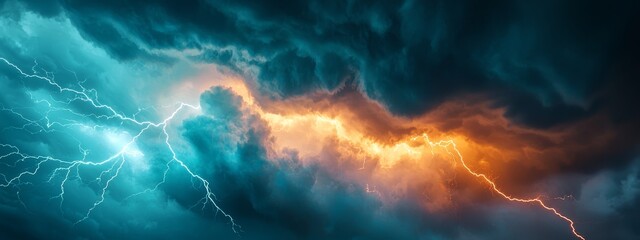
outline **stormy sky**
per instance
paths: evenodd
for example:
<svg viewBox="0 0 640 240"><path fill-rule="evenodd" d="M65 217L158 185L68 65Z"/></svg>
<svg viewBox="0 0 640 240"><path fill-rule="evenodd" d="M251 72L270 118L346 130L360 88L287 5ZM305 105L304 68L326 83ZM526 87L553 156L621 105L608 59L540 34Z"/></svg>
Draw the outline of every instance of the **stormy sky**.
<svg viewBox="0 0 640 240"><path fill-rule="evenodd" d="M227 1L205 0L164 1L0 0L0 239L620 239L640 239L640 91L640 2L636 1L283 1Z"/></svg>

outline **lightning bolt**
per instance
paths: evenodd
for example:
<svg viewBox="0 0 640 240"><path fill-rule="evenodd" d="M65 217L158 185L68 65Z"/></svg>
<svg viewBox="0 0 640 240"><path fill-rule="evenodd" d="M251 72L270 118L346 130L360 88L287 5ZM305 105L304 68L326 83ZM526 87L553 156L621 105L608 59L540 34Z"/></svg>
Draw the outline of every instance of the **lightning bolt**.
<svg viewBox="0 0 640 240"><path fill-rule="evenodd" d="M92 181L100 185L98 198L85 213L85 214L74 223L78 224L90 218L92 212L102 204L110 187L119 176L121 170L128 162L127 153L134 144L150 129L160 129L164 138L164 143L171 154L171 159L167 161L165 170L161 181L154 185L154 187L127 197L126 199L148 192L157 190L159 186L165 182L171 165L176 165L204 188L204 196L197 204L202 202L204 210L207 204L211 204L217 213L221 213L229 222L233 231L237 234L240 228L231 215L225 212L218 204L215 196L210 187L210 182L190 168L184 161L179 158L171 143L167 127L177 114L186 110L199 111L201 107L182 102L179 102L173 112L161 121L157 122L137 120L137 114L148 108L140 108L138 112L131 117L119 112L113 107L99 102L98 93L95 89L88 89L83 86L84 81L77 81L77 87L65 87L57 82L53 73L39 68L36 60L32 69L32 73L28 73L4 57L0 57L1 61L17 72L22 78L39 80L56 90L62 96L71 95L63 100L58 100L53 96L48 96L53 100L39 99L29 93L34 103L43 103L48 107L41 119L32 119L21 113L19 108L8 108L0 105L0 111L9 112L26 123L21 126L13 126L2 130L14 129L23 130L31 134L56 132L58 127L87 126L86 124L71 120L67 122L51 121L49 114L53 111L64 111L80 117L107 120L117 120L120 124L127 123L140 127L138 131L125 145L105 159L94 161L88 160L89 151L78 145L83 158L75 160L62 159L52 156L31 155L23 152L18 146L4 143L0 143L0 148L9 151L0 157L0 162L8 167L15 167L24 162L33 162L32 167L19 173L12 177L0 172L1 187L5 188L29 182L26 177L41 174L44 165L52 164L58 166L50 172L47 182L52 183L58 176L62 178L59 182L59 194L49 199L60 199L61 212L65 194L65 184L73 177L82 180L78 172L82 167L100 167L104 170ZM86 103L99 113L82 114L75 111L68 105L74 102L81 102ZM38 69L44 71L44 75L38 74ZM17 159L10 164L11 159ZM100 127L96 124L93 129Z"/></svg>
<svg viewBox="0 0 640 240"><path fill-rule="evenodd" d="M560 218L568 223L571 229L572 234L579 239L586 240L582 235L578 233L574 225L574 221L561 213L556 209L547 205L540 197L532 198L520 198L511 196L505 193L497 186L495 182L490 179L487 175L477 172L471 169L466 163L461 153L458 149L456 143L452 140L442 140L437 142L433 142L429 140L428 135L424 134L423 135L426 141L432 147L440 147L444 149L450 154L453 155L454 154L450 152L450 148L452 148L459 161L467 172L475 177L480 179L491 187L491 190L499 195L503 198L509 201L515 202L526 203L531 203L536 204Z"/></svg>
<svg viewBox="0 0 640 240"><path fill-rule="evenodd" d="M37 75L37 61L32 69L32 74L27 73L9 61L0 56L1 60L14 69L24 78L42 80L60 93L65 93L74 96L63 101L55 100L37 99L32 95L33 102L45 104L48 109L42 119L36 120L31 119L20 112L18 108L6 108L1 106L0 111L9 112L25 122L22 126L10 128L24 130L30 133L48 132L55 131L55 127L64 127L81 126L85 123L72 122L66 123L51 121L48 114L52 111L66 111L78 116L100 119L114 119L141 127L130 141L109 157L100 161L87 161L88 151L79 146L83 158L78 160L64 160L48 156L29 155L22 152L17 146L0 143L0 147L7 149L10 153L0 156L0 160L12 158L19 158L12 164L1 162L6 165L15 167L19 163L27 161L34 161L33 168L22 172L10 179L4 174L0 173L0 179L5 179L0 187L7 187L21 184L26 177L38 174L42 165L52 163L62 165L54 169L49 176L48 182L52 182L57 175L62 177L59 187L59 194L51 198L60 200L60 206L61 212L65 193L65 185L71 177L81 178L77 172L81 167L92 166L98 166L103 167L103 171L93 180L101 186L99 197L76 223L80 223L88 219L93 211L103 203L106 193L113 182L119 175L120 171L127 162L126 154L130 147L134 145L143 134L150 129L157 129L161 130L165 145L172 157L166 162L161 181L151 187L140 192L129 195L125 200L150 192L155 191L166 182L168 173L172 166L179 167L204 188L204 196L191 207L201 204L203 209L210 203L217 212L228 218L234 232L238 231L239 227L231 216L222 210L218 204L215 196L210 187L210 182L195 172L179 157L171 143L167 127L179 112L190 110L199 110L201 106L196 106L180 102L171 114L161 121L157 122L137 120L137 115L142 111L154 107L140 108L138 112L129 117L117 111L113 107L100 103L97 91L93 89L87 89L82 85L84 81L78 81L79 89L62 86L55 81L54 74L43 70L45 75ZM541 197L531 198L521 198L512 196L504 192L485 174L476 172L468 166L457 146L453 140L431 141L426 133L413 139L422 137L431 148L431 153L435 154L432 148L442 148L456 161L460 163L465 171L490 187L492 191L508 201L536 205L551 213L569 224L572 234L579 239L585 239L575 228L574 221L546 203ZM78 113L67 107L57 107L53 105L61 105L65 106L75 101L79 101L87 103L95 109L106 111L106 113L98 113L84 114ZM281 123L294 122L296 118L287 118L281 119L276 115L264 112L259 108L254 109L269 122L284 121ZM344 132L344 128L339 120L331 118L321 117L322 121L335 126L340 132ZM400 143L398 149L415 154L414 150L405 143ZM371 187L367 183L365 191L379 196L381 193L375 187ZM372 152L380 154L380 145L371 143ZM245 101L252 105L251 97L246 97ZM340 136L352 140L345 133ZM366 163L363 161L361 170Z"/></svg>
<svg viewBox="0 0 640 240"><path fill-rule="evenodd" d="M426 133L408 138L414 141L421 138L427 143L430 149L421 149L418 147L412 147L405 141L400 140L393 144L381 144L361 133L350 133L345 130L349 128L340 119L319 114L292 116L294 117L262 112L258 105L256 111L268 119L272 125L278 126L289 125L296 121L304 122L308 118L313 119L312 123L327 123L328 125L319 128L331 129L327 132L333 132L337 138L351 145L357 146L356 155L361 156L360 153L365 152L380 159L384 159L400 155L421 156L421 151L431 151L432 156L436 154L433 148L441 148L452 157L461 164L464 170L482 182L490 186L492 191L496 193L503 198L509 201L521 203L535 204L552 213L557 217L568 223L572 233L576 238L584 240L585 238L576 230L574 221L559 211L555 208L549 206L541 197L531 198L522 198L511 196L500 189L495 182L490 179L486 174L476 172L469 167L457 145L453 140L449 140L431 141ZM381 195L379 191L370 187L369 184L365 184L364 192ZM311 132L307 123L299 125L307 131ZM362 166L359 170L364 169L364 161ZM562 197L559 199L566 199L566 197ZM393 159L386 159L393 162ZM365 154L364 159L368 158Z"/></svg>
<svg viewBox="0 0 640 240"><path fill-rule="evenodd" d="M405 141L398 141L394 144L382 144L373 140L365 134L357 132L350 132L350 128L340 119L330 114L324 115L318 112L306 114L296 114L284 115L266 111L256 104L248 89L242 83L231 83L225 86L230 88L237 94L242 97L246 104L268 122L274 135L279 131L286 132L288 128L300 127L298 131L313 135L315 130L322 132L320 136L313 139L317 141L321 141L323 133L329 134L353 146L357 146L354 155L363 158L362 165L357 170L363 170L369 156L388 160L393 163L397 157L404 154L414 156L420 156L422 150L413 147ZM510 196L503 191L486 175L475 171L468 166L457 146L453 140L431 141L426 133L408 138L414 140L422 138L431 147L423 150L431 151L432 156L436 154L433 148L441 148L454 158L454 160L460 162L465 171L490 186L492 191L508 201L521 203L536 204L569 224L572 234L577 238L582 240L586 239L576 230L574 221L556 209L550 206L539 197L533 198L521 198ZM381 197L382 192L366 183L364 187L364 192ZM297 148L298 138L290 142L283 142L283 147L290 147ZM285 140L287 135L281 135ZM567 197L560 197L561 201Z"/></svg>

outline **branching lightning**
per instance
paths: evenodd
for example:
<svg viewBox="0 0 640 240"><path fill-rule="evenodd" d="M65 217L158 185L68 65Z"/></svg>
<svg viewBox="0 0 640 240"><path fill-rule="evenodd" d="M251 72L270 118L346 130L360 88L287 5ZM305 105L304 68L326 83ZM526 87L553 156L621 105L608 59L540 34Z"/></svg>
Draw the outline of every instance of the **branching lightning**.
<svg viewBox="0 0 640 240"><path fill-rule="evenodd" d="M478 173L471 169L466 163L460 151L459 151L455 142L451 140L443 140L436 142L431 142L428 137L425 133L424 137L426 141L430 146L435 147L436 146L444 148L449 154L454 155L454 154L450 152L450 147L455 153L455 155L466 171L475 177L480 179L490 186L493 192L498 194L505 199L513 202L530 203L536 204L560 218L568 223L571 229L573 235L580 239L585 240L583 236L576 231L573 220L559 212L557 209L548 206L540 197L532 198L520 198L511 196L505 193L499 189L495 182L490 179L486 174Z"/></svg>
<svg viewBox="0 0 640 240"><path fill-rule="evenodd" d="M22 78L39 80L56 90L60 94L67 94L71 96L61 101L54 96L48 96L54 100L41 99L31 96L34 103L43 103L48 106L42 119L32 119L21 113L19 108L8 108L0 105L0 111L9 112L26 123L21 126L13 126L2 130L13 129L23 130L31 134L55 132L57 127L87 126L83 123L73 121L65 122L54 121L49 118L50 111L65 111L81 117L92 119L114 120L135 125L140 128L131 139L117 151L105 159L94 161L87 159L89 151L79 145L79 150L82 155L82 159L64 159L52 156L31 155L22 151L18 146L4 143L0 143L0 148L9 152L0 157L1 162L8 167L16 167L18 163L33 161L33 167L18 173L14 176L8 176L4 173L0 173L0 187L5 188L22 184L31 184L27 177L42 174L48 174L47 182L54 182L57 176L63 177L59 182L59 194L50 198L60 200L61 212L65 194L65 184L75 178L83 182L78 171L84 167L100 167L103 171L92 181L101 186L98 192L99 197L85 212L83 216L74 222L78 224L90 218L92 212L102 204L110 187L118 177L122 168L127 164L128 160L127 154L131 147L150 129L158 129L162 132L166 148L171 152L171 158L166 164L166 169L163 173L162 180L147 190L131 195L131 197L155 190L165 182L171 165L176 165L187 173L203 187L205 192L202 199L203 209L207 204L211 204L215 210L229 220L232 230L237 233L240 227L231 215L227 213L219 206L211 189L209 181L194 171L183 161L179 157L171 143L167 127L179 112L190 110L200 110L201 107L181 102L177 104L177 108L167 117L160 122L144 121L137 120L137 113L130 117L118 112L114 107L101 103L98 99L98 92L94 89L85 88L82 81L77 82L77 88L64 87L56 81L53 73L42 70L45 74L38 74L38 65L36 61L32 69L32 73L28 73L7 59L0 56L1 61L17 72ZM75 102L87 103L95 110L106 111L106 113L98 113L84 114L74 111L70 105ZM48 173L42 173L44 165L58 166ZM10 163L13 158L18 159ZM18 190L18 200L20 195ZM91 126L95 128L100 126Z"/></svg>
<svg viewBox="0 0 640 240"><path fill-rule="evenodd" d="M92 166L102 167L102 172L93 180L101 186L99 192L99 197L76 223L80 223L88 219L93 211L102 204L109 188L127 162L127 152L139 139L146 132L151 129L157 129L161 130L166 148L171 154L171 158L166 162L161 181L147 189L130 195L125 200L156 190L166 182L169 170L174 166L178 167L203 187L205 192L203 196L193 207L202 204L203 209L209 204L230 221L233 231L237 232L239 228L232 217L221 209L210 187L210 182L195 172L179 157L171 143L167 127L180 111L193 110L199 110L201 106L196 106L180 102L175 110L160 122L144 121L139 121L137 117L139 112L130 117L118 112L113 107L100 103L97 91L93 89L86 89L79 80L78 84L79 88L63 87L55 81L53 73L45 71L45 75L38 75L36 68L37 64L32 69L32 74L26 73L10 61L0 57L2 61L19 73L23 78L42 80L60 93L68 93L74 96L63 101L58 100L34 99L34 103L45 103L49 109L42 120L31 119L16 108L6 108L1 106L0 111L9 112L26 123L21 126L11 128L24 130L31 133L55 131L55 127L70 127L82 124L77 122L64 122L50 121L48 111L66 111L79 116L101 119L113 119L135 125L140 128L127 144L107 158L99 161L91 161L87 159L88 151L79 144L79 149L82 154L82 158L77 160L65 160L49 156L30 155L23 152L16 146L8 144L0 144L0 147L9 150L7 154L0 156L0 160L12 158L19 158L12 164L1 161L5 165L14 167L20 162L33 161L34 167L24 171L11 178L0 172L0 181L4 181L0 186L7 187L23 183L27 177L39 174L42 165L54 163L59 166L50 173L48 182L54 181L56 176L62 177L59 183L59 194L51 198L60 200L60 210L64 201L65 191L65 184L74 177L81 178L77 172L83 167ZM569 224L572 234L579 239L585 239L575 228L574 221L546 203L541 197L531 198L521 198L512 196L502 191L487 175L477 172L469 167L456 143L452 140L431 141L425 133L414 138L423 138L430 148L431 154L434 154L433 148L441 148L460 164L465 171L490 187L492 191L508 201L515 202L533 204L541 207ZM403 142L397 143L390 151L383 153L380 144L370 141L366 136L350 135L340 121L329 117L321 116L313 116L318 121L325 125L335 127L337 136L351 142L359 142L359 150L383 158L402 152L417 154L414 148ZM270 124L278 124L282 126L288 126L294 121L307 121L306 116L295 118L264 112L258 107L254 105L254 110L264 118ZM86 102L96 110L105 110L107 114L81 114L66 106L75 101ZM365 192L381 196L381 192L375 186L366 184ZM254 100L247 96L243 96L250 106ZM364 160L361 169L366 168ZM41 120L47 123L42 125ZM62 105L62 108L54 105Z"/></svg>
<svg viewBox="0 0 640 240"><path fill-rule="evenodd" d="M315 118L316 125L320 122L328 124L325 128L332 129L329 131L335 131L337 138L349 144L358 146L358 153L365 152L380 159L395 161L394 159L389 159L399 156L422 156L421 151L430 151L431 155L435 155L434 147L440 148L460 163L465 171L490 186L492 191L509 201L523 203L528 203L535 204L552 213L556 216L569 224L571 232L576 238L584 240L585 238L577 231L573 220L561 213L555 208L549 206L541 197L531 198L521 198L511 196L501 190L494 181L489 178L486 174L478 173L469 167L457 145L453 140L431 141L426 132L409 138L414 141L421 138L430 147L426 150L419 147L413 147L405 141L401 140L394 143L384 146L358 133L350 133L346 131L347 128L342 121L330 117L319 115L311 115L310 118ZM261 113L271 119L271 124L287 125L291 125L291 121L299 120L304 123L306 117L297 117L289 118L278 115ZM369 193L381 196L379 191L366 184L364 190ZM303 128L308 129L307 125L301 125ZM560 197L561 201L568 197ZM362 170L365 162L359 169ZM262 112L259 108L257 112ZM368 155L364 155L365 160Z"/></svg>

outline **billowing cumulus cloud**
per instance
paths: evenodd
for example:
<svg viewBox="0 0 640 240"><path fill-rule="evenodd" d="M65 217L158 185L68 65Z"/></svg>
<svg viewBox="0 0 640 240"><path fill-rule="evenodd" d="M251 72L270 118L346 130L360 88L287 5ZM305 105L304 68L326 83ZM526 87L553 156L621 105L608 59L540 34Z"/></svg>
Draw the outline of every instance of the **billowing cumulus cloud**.
<svg viewBox="0 0 640 240"><path fill-rule="evenodd" d="M637 229L640 195L639 112L634 106L638 99L640 23L640 3L619 0L614 3L493 1L489 2L403 1L88 1L0 1L0 217L0 239L153 239L176 238L203 239L450 239L634 239L640 237Z"/></svg>

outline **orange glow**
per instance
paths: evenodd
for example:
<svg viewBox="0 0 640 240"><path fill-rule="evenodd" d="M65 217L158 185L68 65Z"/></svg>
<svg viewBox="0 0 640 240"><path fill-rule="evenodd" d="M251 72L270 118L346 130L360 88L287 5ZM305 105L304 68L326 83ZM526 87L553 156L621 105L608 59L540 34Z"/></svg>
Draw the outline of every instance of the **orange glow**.
<svg viewBox="0 0 640 240"><path fill-rule="evenodd" d="M492 179L478 170L492 172L504 163L522 158L533 159L557 153L537 146L518 147L521 140L499 141L497 145L488 143L494 138L508 139L514 135L533 140L521 141L527 143L535 140L544 144L548 141L560 141L561 136L512 127L508 127L509 123L498 110L489 110L461 118L468 119L478 118L473 122L480 125L474 129L443 131L456 120L447 119L447 112L460 106L444 106L432 113L413 119L405 119L392 116L384 108L357 95L349 96L344 101L330 99L336 94L320 93L310 97L300 97L287 100L271 101L259 106L248 88L240 79L228 79L218 84L229 88L244 99L246 110L261 117L269 127L275 154L285 154L286 150L295 149L303 161L319 163L339 173L338 177L357 183L370 193L386 202L392 201L402 195L419 196L429 211L445 210L451 203L451 182L457 171L462 170L490 187L492 191L508 201L536 204L568 223L573 234L580 239L585 239L577 231L572 220L547 204L540 197L528 198L515 197L507 193ZM487 133L479 132L484 126L495 131ZM476 161L469 162L463 155Z"/></svg>
<svg viewBox="0 0 640 240"><path fill-rule="evenodd" d="M554 208L547 206L539 197L533 198L523 198L513 197L501 191L493 181L488 178L485 174L478 173L469 168L465 162L462 155L458 149L453 141L439 141L441 142L434 143L430 142L429 144L441 146L448 150L448 146L452 146L461 163L465 170L474 176L481 179L485 182L490 185L493 191L509 201L513 201L527 203L536 203L545 209L552 212L557 216L561 218L569 223L573 234L578 238L585 240L585 238L577 232L574 226L574 222L569 218L560 213Z"/></svg>

